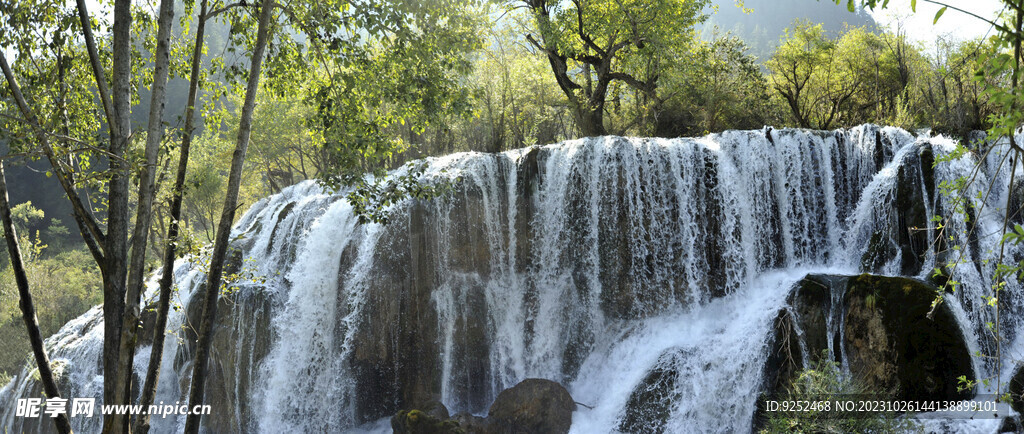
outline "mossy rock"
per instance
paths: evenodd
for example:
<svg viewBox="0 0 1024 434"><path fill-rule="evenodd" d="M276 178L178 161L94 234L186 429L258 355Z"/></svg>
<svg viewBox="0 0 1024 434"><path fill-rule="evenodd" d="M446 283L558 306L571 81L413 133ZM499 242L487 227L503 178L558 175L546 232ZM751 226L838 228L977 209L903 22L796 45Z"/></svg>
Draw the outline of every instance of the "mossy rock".
<svg viewBox="0 0 1024 434"><path fill-rule="evenodd" d="M931 400L966 399L970 397L970 392L958 390L958 377L964 374L970 381L975 379L969 352L954 315L944 303L932 308L938 291L935 287L914 279L899 277L886 277L863 274L848 278L844 300L846 312L844 324L846 347L851 371L869 390L893 393L897 399Z"/></svg>
<svg viewBox="0 0 1024 434"><path fill-rule="evenodd" d="M827 348L833 348L832 357L838 362L843 347L853 379L867 393L889 394L895 399L914 400L943 400L966 399L972 394L968 391L958 391L959 376L964 375L969 381L975 379L969 351L956 319L947 305L941 304L932 309L939 289L916 279L863 274L858 276L810 275L797 282L789 299L789 307L782 309L775 318L773 331L768 344L769 356L764 369L763 394L768 400L790 381L796 360L786 363L778 354L803 352L811 357L812 363ZM831 337L827 326L829 322L838 326ZM755 413L754 427L765 421ZM798 325L803 334L798 337L793 325ZM1019 389L1024 393L1024 379Z"/></svg>

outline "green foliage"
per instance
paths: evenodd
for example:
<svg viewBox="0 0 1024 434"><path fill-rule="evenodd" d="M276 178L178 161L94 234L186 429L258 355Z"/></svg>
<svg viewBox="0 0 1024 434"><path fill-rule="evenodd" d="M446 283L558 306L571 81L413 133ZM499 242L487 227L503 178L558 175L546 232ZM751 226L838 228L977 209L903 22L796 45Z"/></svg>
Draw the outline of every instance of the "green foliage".
<svg viewBox="0 0 1024 434"><path fill-rule="evenodd" d="M443 173L431 180L426 180L423 174L427 168L427 163L408 163L402 172L385 179L361 183L358 187L350 191L346 196L358 218L360 223L375 223L388 224L391 206L406 199L429 199L451 191L453 185L458 179L451 180L443 177Z"/></svg>
<svg viewBox="0 0 1024 434"><path fill-rule="evenodd" d="M19 238L27 276L32 284L34 302L41 331L44 337L54 333L65 323L81 314L100 301L100 277L88 254L81 250L68 249L63 241L68 230L55 219L51 219L47 228L41 231L29 229L46 223L45 214L29 201L12 207L12 215ZM0 307L0 383L8 382L10 376L18 373L24 364L30 349L19 304L19 294L10 265L8 253L6 247L0 250ZM55 247L48 246L43 239L57 241Z"/></svg>
<svg viewBox="0 0 1024 434"><path fill-rule="evenodd" d="M568 99L583 135L605 134L604 116L609 97L616 100L615 105L633 105L636 115L624 125L612 125L610 131L627 130L634 123L651 122L666 96L659 93L659 78L665 72L679 69L693 60L689 54L697 39L695 26L708 18L702 11L709 3L705 0L658 0L654 1L620 0L577 0L570 2L555 2L512 1L507 3L508 10L524 7L531 15L520 24L526 29L526 40L549 60L552 72L559 86Z"/></svg>
<svg viewBox="0 0 1024 434"><path fill-rule="evenodd" d="M243 258L240 250L231 247L226 256L226 264L219 291L221 297L225 297L229 300L239 289L246 285L261 285L266 283L266 276L260 273L254 258L248 257ZM198 267L203 273L207 273L210 267L212 250L209 246L203 247L197 247L187 253L191 255L188 259L192 267ZM173 306L175 311L181 310L180 306Z"/></svg>
<svg viewBox="0 0 1024 434"><path fill-rule="evenodd" d="M48 336L54 333L66 322L77 317L102 300L100 272L93 266L90 255L82 250L72 250L49 256L37 256L26 262L26 272L32 285L32 293L42 336ZM7 266L0 274L0 373L5 372L10 375L18 373L24 364L27 356L31 351L18 304L19 298L12 271Z"/></svg>
<svg viewBox="0 0 1024 434"><path fill-rule="evenodd" d="M451 115L469 115L469 92L461 84L471 67L469 53L480 47L479 27L482 23L477 3L454 5L447 2L414 2L396 1L357 7L349 19L368 31L358 38L360 44L343 44L331 36L313 39L314 62L303 72L306 79L306 103L314 109L307 124L317 131L323 151L329 162L318 175L325 184L333 188L362 182L364 172L370 171L380 175L391 157L408 146L393 130L406 128L413 133L422 133L426 127Z"/></svg>
<svg viewBox="0 0 1024 434"><path fill-rule="evenodd" d="M924 126L938 132L966 137L970 131L987 128L991 121L986 118L996 109L990 97L982 92L983 85L972 79L973 72L982 60L980 55L987 47L982 41L952 41L940 38L932 54L926 56L922 48L910 42L900 25L894 31L878 32L862 27L847 28L834 37L826 33L822 26L798 21L787 33L781 44L766 64L770 71L769 80L789 111L788 122L800 127L824 129L868 123L895 125L910 130Z"/></svg>
<svg viewBox="0 0 1024 434"><path fill-rule="evenodd" d="M911 63L920 57L903 36L871 32L864 28L848 28L836 39L829 38L821 26L798 21L793 28L788 29L781 45L767 64L771 72L770 78L774 88L785 100L790 110L792 121L801 127L827 129L837 125L853 125L870 121L885 123L897 117L900 102L907 105L911 78ZM909 120L904 112L904 122ZM902 110L909 111L905 105Z"/></svg>
<svg viewBox="0 0 1024 434"><path fill-rule="evenodd" d="M670 136L697 135L729 129L755 129L767 125L779 125L782 119L773 114L780 112L773 105L767 81L756 59L748 53L748 47L742 40L727 34L723 35L713 34L711 41L694 45L693 61L684 68L667 71L660 81L665 95L672 95L663 102L655 124L650 126L639 126L636 132L647 135Z"/></svg>
<svg viewBox="0 0 1024 434"><path fill-rule="evenodd" d="M513 26L499 22L488 32L486 48L477 55L467 83L472 96L473 117L449 120L450 128L456 131L455 138L462 143L438 146L437 151L476 150L499 151L539 144L553 143L573 137L575 125L571 114L565 110L568 101L550 72L550 64L543 56L527 51L521 44L521 37ZM433 151L426 142L421 144L427 152ZM509 12L513 16L523 15L521 10Z"/></svg>
<svg viewBox="0 0 1024 434"><path fill-rule="evenodd" d="M69 174L88 199L86 203L102 224L105 216L107 183L112 173L108 170L112 163L121 160L128 162L132 172L137 173L141 169L142 159L140 140L144 140L144 135L132 135L132 149L122 157L109 154L104 115L82 35L82 29L75 3L49 0L33 0L24 2L5 2L0 7L0 45L8 49L7 56L29 103L44 131L48 132L56 161L62 171ZM133 6L131 71L132 105L142 104L140 89L148 89L152 81L152 69L149 57L155 48L156 19L151 14L155 11L140 4ZM27 122L10 97L10 89L5 82L0 88L0 140L9 142L12 154L34 160L42 158L42 150ZM109 16L110 2L89 3L92 29L95 34L100 64L109 72L111 65L109 36L112 26ZM172 64L183 65L182 58L173 58ZM184 38L176 38L173 44L181 47ZM46 173L48 178L54 174L51 170Z"/></svg>

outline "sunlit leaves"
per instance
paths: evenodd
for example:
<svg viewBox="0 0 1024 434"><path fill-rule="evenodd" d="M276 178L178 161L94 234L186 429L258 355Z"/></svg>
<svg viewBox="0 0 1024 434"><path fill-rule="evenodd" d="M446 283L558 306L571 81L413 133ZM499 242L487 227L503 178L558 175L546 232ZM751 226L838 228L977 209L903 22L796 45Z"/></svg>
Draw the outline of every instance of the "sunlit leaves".
<svg viewBox="0 0 1024 434"><path fill-rule="evenodd" d="M346 197L353 208L354 213L361 224L371 223L388 224L392 206L401 201L408 199L427 199L451 192L455 183L459 180L441 176L427 180L424 173L428 167L427 163L422 161L408 164L400 172L381 180L365 179L348 192Z"/></svg>
<svg viewBox="0 0 1024 434"><path fill-rule="evenodd" d="M443 2L394 2L386 4L361 4L353 9L349 26L364 26L360 45L337 44L327 35L318 35L321 41L314 44L311 60L304 72L307 102L314 110L309 126L320 132L325 152L332 161L320 178L331 188L362 182L362 173L370 169L380 175L386 161L407 146L393 130L404 127L414 134L422 133L426 126L453 114L469 114L469 93L462 81L472 66L468 54L482 45L478 30L482 22L471 4L458 6Z"/></svg>

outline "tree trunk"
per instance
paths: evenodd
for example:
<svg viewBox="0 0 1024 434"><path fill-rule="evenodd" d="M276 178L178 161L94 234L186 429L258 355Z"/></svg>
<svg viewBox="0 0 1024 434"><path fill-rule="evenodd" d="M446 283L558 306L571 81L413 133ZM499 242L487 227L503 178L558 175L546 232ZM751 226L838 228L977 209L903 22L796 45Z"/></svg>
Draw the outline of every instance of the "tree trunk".
<svg viewBox="0 0 1024 434"><path fill-rule="evenodd" d="M111 178L108 185L107 233L104 234L88 209L83 205L71 178L49 144L46 134L41 128L34 113L29 107L2 52L0 52L0 64L19 109L30 124L72 206L74 218L87 245L102 273L104 297L104 352L103 361L104 383L103 403L110 404L115 401L118 356L125 291L129 204L129 185L130 169L123 159L130 135L131 75L131 45L130 34L132 17L130 0L115 0L112 52L113 73L112 102L108 98L105 76L91 32L91 23L84 0L79 0L77 4L93 72L108 123L110 142L110 168ZM127 428L127 417L118 418L111 416L104 416L103 433L118 433Z"/></svg>
<svg viewBox="0 0 1024 434"><path fill-rule="evenodd" d="M0 211L0 219L6 227L5 231L11 260L19 289L20 305L40 372L46 394L50 397L59 397L59 392L54 382L38 325L16 237L10 215L10 209L2 160L0 160ZM94 234L98 237L102 235L90 215L86 214L75 189L62 169L34 113L29 107L2 50L0 50L0 68L9 86L11 93L19 109L32 128L72 205L76 222L87 246L96 259L98 266L102 269L105 263L103 254L99 249ZM55 420L59 432L72 432L65 414Z"/></svg>
<svg viewBox="0 0 1024 434"><path fill-rule="evenodd" d="M230 233L234 218L244 162L252 126L252 121L264 55L271 31L273 10L273 1L263 0L260 6L260 15L255 46L252 58L245 99L242 109L236 146L232 160L225 201L217 231L205 287L204 308L193 367L189 405L190 410L203 403L211 342L224 263L228 246ZM186 434L198 434L202 414L188 414L184 430Z"/></svg>
<svg viewBox="0 0 1024 434"><path fill-rule="evenodd" d="M595 109L590 107L585 103L578 103L575 112L578 124L581 131L581 135L586 137L607 135L603 122L603 107Z"/></svg>
<svg viewBox="0 0 1024 434"><path fill-rule="evenodd" d="M179 237L183 192L193 134L195 107L200 77L202 49L205 37L205 26L208 4L208 0L203 0L201 4L192 56L189 93L186 109L184 133L172 196L170 212L170 225L168 229L159 288L159 297L152 349L140 403L145 409L153 404L159 379L164 346L165 331L170 303L174 271L174 262L177 254L176 249ZM146 414L139 416L135 431L140 434L147 434L150 428L150 416Z"/></svg>
<svg viewBox="0 0 1024 434"><path fill-rule="evenodd" d="M90 63L95 81L100 100L102 104L108 125L108 128L115 128L119 125L114 120L114 113L110 97L110 93L104 71L102 67L102 61L99 56L91 26L91 18L89 17L86 0L77 0L76 3L85 43L90 59Z"/></svg>
<svg viewBox="0 0 1024 434"><path fill-rule="evenodd" d="M129 189L130 167L123 158L128 147L131 130L131 47L130 32L132 23L131 0L115 0L112 50L113 75L112 96L115 127L111 125L110 155L110 166L111 176L108 186L107 232L105 250L106 266L103 275L104 298L103 302L104 316L104 404L119 404L118 375L131 375L131 372L118 372L118 364L126 290L129 213ZM103 431L106 434L122 433L127 427L127 415L104 415Z"/></svg>
<svg viewBox="0 0 1024 434"><path fill-rule="evenodd" d="M11 263L19 293L20 306L35 359L46 396L50 398L60 398L60 394L54 379L39 327L26 273L24 267L17 237L11 215L11 208L8 197L8 192L2 159L0 159L0 219L2 219L4 234ZM59 433L71 433L71 427L66 414L59 414L54 420Z"/></svg>
<svg viewBox="0 0 1024 434"><path fill-rule="evenodd" d="M145 263L149 230L151 223L153 199L155 194L155 176L158 154L164 134L162 123L169 66L169 43L174 14L174 0L161 0L159 12L157 40L153 81L151 88L151 98L145 152L145 164L141 171L135 226L133 231L131 252L121 334L119 349L118 372L125 373L116 377L114 402L118 404L128 404L133 401L132 386L134 358L140 312L140 300L144 283ZM124 416L127 423L130 416Z"/></svg>

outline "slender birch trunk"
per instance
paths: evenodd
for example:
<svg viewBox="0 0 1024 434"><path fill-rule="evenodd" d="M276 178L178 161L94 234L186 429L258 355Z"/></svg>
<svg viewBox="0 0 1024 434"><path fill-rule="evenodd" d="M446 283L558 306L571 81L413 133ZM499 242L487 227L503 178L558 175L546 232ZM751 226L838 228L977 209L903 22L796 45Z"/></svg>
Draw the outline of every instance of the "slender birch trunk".
<svg viewBox="0 0 1024 434"><path fill-rule="evenodd" d="M59 390L54 379L39 327L27 276L25 271L18 240L12 219L5 173L2 159L0 159L0 219L3 225L4 235L11 263L19 293L20 306L37 366L46 396L50 398L60 398ZM59 414L54 420L59 433L72 433L71 427L66 414Z"/></svg>
<svg viewBox="0 0 1024 434"><path fill-rule="evenodd" d="M133 362L137 340L138 325L140 316L140 301L144 281L148 236L152 218L152 207L155 194L155 176L158 154L164 135L163 122L166 88L169 72L169 54L170 36L174 15L174 0L161 0L159 9L157 41L153 82L151 88L151 98L145 152L145 164L141 171L135 226L133 230L131 251L119 349L117 372L124 373L116 377L114 404L130 404L134 399L132 392ZM125 415L125 424L129 423L130 415ZM129 432L126 426L124 432Z"/></svg>
<svg viewBox="0 0 1024 434"><path fill-rule="evenodd" d="M252 126L252 120L266 47L270 39L274 4L271 0L263 0L260 4L260 15L257 34L240 122L235 151L233 155L225 201L218 227L205 288L203 314L193 366L189 408L201 405L204 401L205 384L208 370L208 361L213 331L213 324L216 319L217 304L223 269L229 241L229 237L234 218L244 162ZM185 434L198 434L201 418L201 414L188 414L185 429Z"/></svg>
<svg viewBox="0 0 1024 434"><path fill-rule="evenodd" d="M186 177L188 162L193 135L195 107L199 85L202 53L205 36L205 25L208 8L208 0L203 0L201 4L192 56L189 93L186 108L184 132L173 190L170 212L170 225L168 229L159 288L159 296L152 349L140 403L145 409L154 402L159 379L164 347L164 341L173 283L174 263L177 253L184 185ZM150 428L150 415L139 415L135 428L135 433L146 434Z"/></svg>

